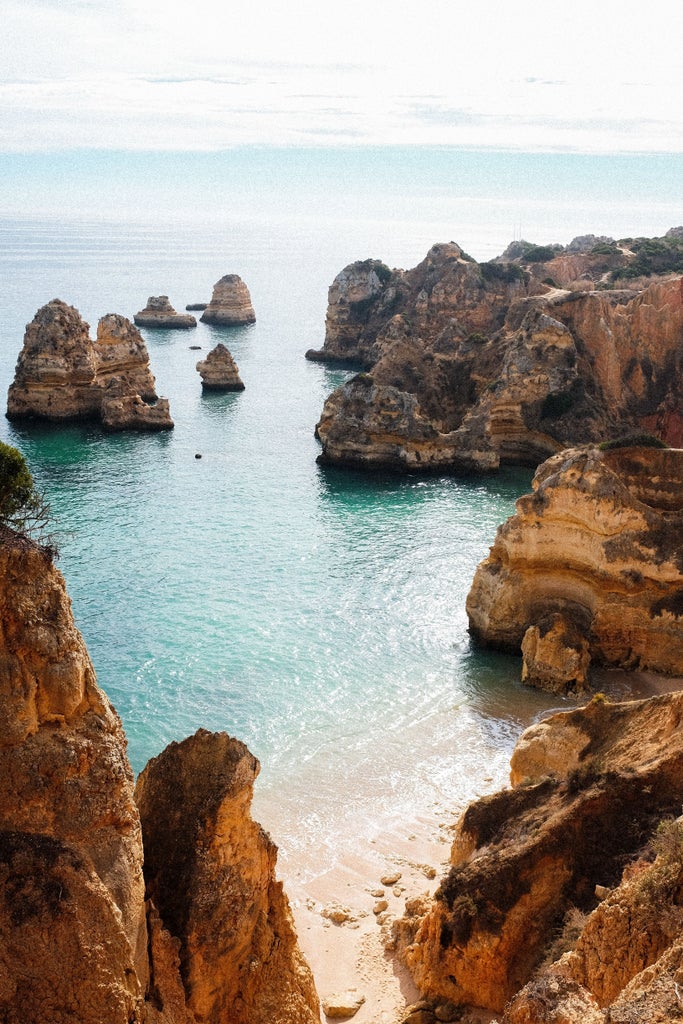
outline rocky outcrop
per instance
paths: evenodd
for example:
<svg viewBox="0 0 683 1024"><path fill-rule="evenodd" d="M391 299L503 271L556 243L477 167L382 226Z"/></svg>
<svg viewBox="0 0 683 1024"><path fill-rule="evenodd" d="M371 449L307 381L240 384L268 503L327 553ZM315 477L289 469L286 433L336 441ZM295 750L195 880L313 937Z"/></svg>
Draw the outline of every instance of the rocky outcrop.
<svg viewBox="0 0 683 1024"><path fill-rule="evenodd" d="M671 675L683 675L683 552L680 541L683 532L683 450L646 447L622 447L603 451L593 448L569 449L544 462L534 477L532 494L518 499L516 514L500 527L488 557L478 567L466 604L471 632L481 643L513 651L536 644L558 626L553 618L559 615L566 648L573 650L578 660L569 680L579 683L585 672L585 654L577 637L585 639L591 659L601 665L648 669Z"/></svg>
<svg viewBox="0 0 683 1024"><path fill-rule="evenodd" d="M595 443L639 431L652 433L671 445L683 442L683 279L679 276L656 280L643 289L593 290L595 282L571 279L582 271L581 260L606 260L604 254L551 253L547 263L473 262L455 243L434 246L418 268L393 271L375 259L353 264L339 274L330 288L324 348L307 352L308 359L340 361L365 368L373 387L363 377L350 380L327 399L315 432L322 444L321 462L411 470L494 470L502 463L534 465L570 444ZM540 274L558 260L554 275L570 287L561 287ZM617 249L618 263L629 259Z"/></svg>
<svg viewBox="0 0 683 1024"><path fill-rule="evenodd" d="M231 1020L309 1024L320 1019L311 975L298 950L285 895L274 876L275 847L249 816L249 798L258 763L239 742L205 733L173 747L150 766L141 785L152 887L162 913L144 893L142 832L121 722L97 683L83 640L74 624L64 582L45 550L0 526L0 1020L46 1024L186 1024L217 1019L211 1007L230 1007ZM163 886L193 856L196 872L181 892L172 893ZM172 821L179 827L175 842L167 847ZM193 1014L195 1003L207 1017ZM171 802L175 815L164 819Z"/></svg>
<svg viewBox="0 0 683 1024"><path fill-rule="evenodd" d="M181 970L189 1005L199 1020L214 1024L229 1020L235 1024L260 1024L264 1021L308 1024L319 1020L318 1000L311 975L298 949L288 902L274 875L276 847L249 815L252 790L260 765L243 744L225 735L200 731L180 744L173 743L147 765L135 787L145 835L145 872L149 892L171 932L180 938Z"/></svg>
<svg viewBox="0 0 683 1024"><path fill-rule="evenodd" d="M108 314L99 320L96 341L90 339L89 328L75 308L55 299L40 309L26 329L24 344L18 359L14 380L8 391L7 416L11 419L42 419L59 422L87 419L99 419L109 429L168 429L173 427L167 400L157 398L154 378L150 370L147 350L139 331L125 318L116 314Z"/></svg>
<svg viewBox="0 0 683 1024"><path fill-rule="evenodd" d="M616 705L597 698L584 708L556 715L524 732L512 759L513 788L472 803L460 820L452 850L450 868L426 913L419 908L395 927L397 944L421 991L429 999L483 1007L503 1014L505 1024L586 1021L594 1022L677 1019L645 1015L647 1003L674 1006L683 945L683 824L674 820L683 798L683 693Z"/></svg>
<svg viewBox="0 0 683 1024"><path fill-rule="evenodd" d="M237 365L227 347L219 342L208 354L205 360L201 360L196 364L196 368L199 372L204 390L221 391L239 391L244 390L244 384L240 377Z"/></svg>
<svg viewBox="0 0 683 1024"><path fill-rule="evenodd" d="M148 328L190 329L197 326L197 321L195 317L189 314L178 313L170 303L167 295L149 297L145 308L134 315L134 321L135 325Z"/></svg>
<svg viewBox="0 0 683 1024"><path fill-rule="evenodd" d="M212 298L201 316L201 322L217 325L226 326L244 325L254 323L256 318L247 286L237 274L228 274L221 278L214 287Z"/></svg>
<svg viewBox="0 0 683 1024"><path fill-rule="evenodd" d="M0 542L0 813L0 1018L10 1020L63 1022L74 1019L69 1006L83 1022L101 1022L105 1003L112 1022L140 1021L148 979L147 941L139 816L133 798L133 780L120 721L99 686L82 639L74 625L63 579L42 550L4 530Z"/></svg>

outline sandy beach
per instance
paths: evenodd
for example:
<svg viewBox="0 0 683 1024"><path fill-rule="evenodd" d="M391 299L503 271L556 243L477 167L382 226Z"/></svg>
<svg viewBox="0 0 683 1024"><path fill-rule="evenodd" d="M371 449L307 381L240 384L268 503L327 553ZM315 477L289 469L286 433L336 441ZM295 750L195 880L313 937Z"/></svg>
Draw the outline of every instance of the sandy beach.
<svg viewBox="0 0 683 1024"><path fill-rule="evenodd" d="M315 873L310 849L305 859L280 860L278 871L288 894L302 951L311 967L323 1006L333 996L355 990L355 998L364 1000L352 1018L355 1024L398 1024L406 1018L406 1008L420 999L406 968L390 953L391 923L403 915L407 901L433 893L447 867L454 830L462 808L433 803L428 813L387 829L367 840L359 838L351 853L347 848L338 859L327 856L327 867ZM683 688L683 679L669 679L652 673L599 670L594 674L594 687L605 691L612 700L640 699ZM507 784L507 777L487 777L481 788L490 793ZM492 1014L469 1012L468 1020L480 1024L493 1020Z"/></svg>

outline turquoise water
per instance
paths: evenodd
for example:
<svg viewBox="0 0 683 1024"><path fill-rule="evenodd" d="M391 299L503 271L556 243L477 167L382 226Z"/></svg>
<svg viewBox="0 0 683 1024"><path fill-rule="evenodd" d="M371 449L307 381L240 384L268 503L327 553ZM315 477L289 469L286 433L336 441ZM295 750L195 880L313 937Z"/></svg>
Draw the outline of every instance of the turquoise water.
<svg viewBox="0 0 683 1024"><path fill-rule="evenodd" d="M223 273L238 272L249 286L258 320L253 327L186 332L144 331L160 395L169 397L176 429L159 435L104 435L96 426L17 426L1 420L0 435L23 451L52 506L69 593L98 676L123 719L136 772L168 743L202 726L240 736L263 763L257 801L259 815L288 855L310 844L335 844L339 832L370 835L386 822L436 802L457 808L488 780L504 778L510 749L521 728L550 705L544 696L520 688L518 659L475 652L469 645L464 603L475 567L531 478L526 470L483 479L381 477L319 468L313 430L325 397L346 374L304 361L303 352L323 341L327 285L348 259L377 254L412 266L425 252L422 225L384 235L394 252L373 245L373 229L332 236L320 225L269 228L240 221L212 229L5 222L0 226L3 299L0 315L0 384L5 394L23 338L24 326L41 304L56 296L75 305L92 325L108 311L133 315L151 294L167 293L176 307L209 298L213 284ZM195 364L219 339L228 343L247 388L241 394L203 395Z"/></svg>

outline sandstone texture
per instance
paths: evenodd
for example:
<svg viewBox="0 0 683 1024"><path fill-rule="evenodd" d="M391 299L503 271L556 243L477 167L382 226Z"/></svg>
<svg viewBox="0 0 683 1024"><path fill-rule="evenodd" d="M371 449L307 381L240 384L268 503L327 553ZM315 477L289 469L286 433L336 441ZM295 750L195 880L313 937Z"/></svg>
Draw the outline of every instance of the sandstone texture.
<svg viewBox="0 0 683 1024"><path fill-rule="evenodd" d="M84 642L74 624L64 581L44 549L0 526L0 1020L15 1024L196 1024L199 1020L264 1021L305 1024L320 1020L312 976L299 952L285 895L274 876L275 846L249 816L249 800L258 765L242 743L205 732L171 749L150 765L141 784L151 896L145 890L141 823L120 720L98 685ZM163 887L176 881L182 886L178 892Z"/></svg>
<svg viewBox="0 0 683 1024"><path fill-rule="evenodd" d="M396 944L423 994L434 1005L445 1001L482 1007L502 1015L501 1024L662 1021L681 1019L680 984L683 977L683 821L678 819L683 795L683 692L617 705L596 697L587 707L557 714L526 731L513 755L512 788L473 803L458 823L449 870L426 913L419 903L395 928Z"/></svg>
<svg viewBox="0 0 683 1024"><path fill-rule="evenodd" d="M0 1018L9 1021L102 1021L103 1005L109 1006L109 1020L122 1023L140 1019L148 980L148 970L140 823L133 797L133 777L125 753L125 740L119 719L98 685L83 640L74 625L63 579L42 550L6 531L0 539L0 872L2 876L0 912Z"/></svg>
<svg viewBox="0 0 683 1024"><path fill-rule="evenodd" d="M202 381L202 385L205 390L222 391L239 391L244 390L244 384L240 377L238 368L230 352L224 344L219 343L208 353L207 358L196 363L196 368L200 375Z"/></svg>
<svg viewBox="0 0 683 1024"><path fill-rule="evenodd" d="M134 322L137 326L151 328L190 329L196 327L197 323L196 318L188 313L178 313L171 304L167 295L149 297L145 308L134 315Z"/></svg>
<svg viewBox="0 0 683 1024"><path fill-rule="evenodd" d="M148 891L170 931L180 939L180 964L189 1005L199 1020L218 1024L227 1020L237 1024L260 1024L264 1021L308 1023L319 1020L319 1005L312 977L297 947L288 901L274 875L276 848L266 833L250 818L249 809L259 764L244 745L231 737L202 730L179 744L174 743L146 766L135 787L145 835L145 869Z"/></svg>
<svg viewBox="0 0 683 1024"><path fill-rule="evenodd" d="M247 286L237 274L228 274L221 278L214 287L212 297L201 317L201 322L217 325L232 326L249 324L254 323L256 318Z"/></svg>
<svg viewBox="0 0 683 1024"><path fill-rule="evenodd" d="M434 245L420 265L410 270L392 270L376 259L346 266L329 289L324 348L305 353L311 360L340 362L363 371L328 397L316 428L323 463L414 471L490 471L505 463L534 465L570 444L594 443L646 431L673 445L683 444L683 283L680 275L624 279L629 287L610 287L609 274L628 270L636 254L588 236L577 243L609 252L547 249L545 262L524 260L520 254L478 265L454 243Z"/></svg>
<svg viewBox="0 0 683 1024"><path fill-rule="evenodd" d="M75 308L56 298L40 309L26 329L24 344L18 359L14 380L8 391L7 417L11 419L41 419L58 422L86 419L99 420L108 429L168 429L173 427L167 400L157 398L154 378L150 370L147 348L137 329L125 318L116 314L108 314L99 320L96 341L90 339L89 328Z"/></svg>
<svg viewBox="0 0 683 1024"><path fill-rule="evenodd" d="M650 670L676 676L683 672L683 450L646 447L622 447L604 450L588 447L565 450L544 462L533 479L533 493L518 499L516 514L500 527L488 557L478 566L466 604L471 633L481 643L517 652L522 648L528 681L556 691L585 689L589 658L601 665Z"/></svg>

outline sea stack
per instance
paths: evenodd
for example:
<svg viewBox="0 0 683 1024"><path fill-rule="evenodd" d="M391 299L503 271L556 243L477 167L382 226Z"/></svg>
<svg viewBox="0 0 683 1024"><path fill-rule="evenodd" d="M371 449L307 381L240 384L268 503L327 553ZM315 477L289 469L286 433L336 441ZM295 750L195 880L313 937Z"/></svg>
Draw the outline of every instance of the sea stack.
<svg viewBox="0 0 683 1024"><path fill-rule="evenodd" d="M26 329L23 348L18 359L14 380L8 391L7 417L12 420L41 419L56 422L97 419L110 429L168 429L173 427L166 399L158 399L145 343L139 332L128 319L117 314L109 314L99 319L96 342L90 339L89 326L75 309L57 298L40 308Z"/></svg>
<svg viewBox="0 0 683 1024"><path fill-rule="evenodd" d="M196 368L200 375L204 389L214 391L242 391L246 387L240 377L237 365L227 347L220 342L208 354L205 360L201 360L196 364Z"/></svg>
<svg viewBox="0 0 683 1024"><path fill-rule="evenodd" d="M201 317L201 322L218 325L233 326L244 325L254 323L256 318L247 286L237 274L228 274L221 278L214 287L212 298Z"/></svg>
<svg viewBox="0 0 683 1024"><path fill-rule="evenodd" d="M171 304L166 294L159 296L149 296L146 307L134 316L134 322L137 326L151 328L182 329L190 329L196 327L197 323L196 318L189 314L178 313Z"/></svg>

